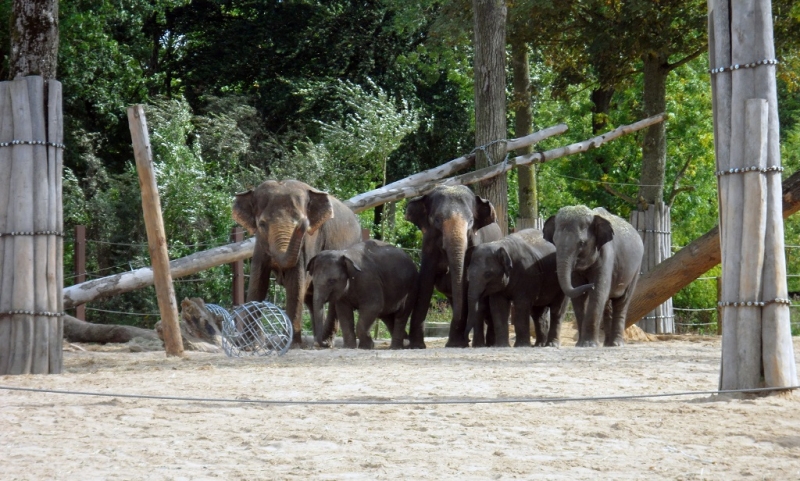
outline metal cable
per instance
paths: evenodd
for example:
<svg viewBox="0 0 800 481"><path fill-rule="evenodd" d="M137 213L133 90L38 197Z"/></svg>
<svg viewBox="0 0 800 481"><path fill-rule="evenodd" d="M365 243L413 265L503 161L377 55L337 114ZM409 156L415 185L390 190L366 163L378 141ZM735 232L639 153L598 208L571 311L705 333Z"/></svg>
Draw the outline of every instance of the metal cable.
<svg viewBox="0 0 800 481"><path fill-rule="evenodd" d="M634 395L576 397L538 398L462 398L411 400L371 400L367 399L335 400L304 400L297 401L285 400L243 399L217 398L201 398L177 396L164 396L91 392L0 386L0 390L57 394L106 397L211 403L226 403L280 405L435 405L480 404L532 403L605 401L632 400L653 398L744 393L756 393L793 390L800 389L800 386L707 391L688 391L669 393Z"/></svg>

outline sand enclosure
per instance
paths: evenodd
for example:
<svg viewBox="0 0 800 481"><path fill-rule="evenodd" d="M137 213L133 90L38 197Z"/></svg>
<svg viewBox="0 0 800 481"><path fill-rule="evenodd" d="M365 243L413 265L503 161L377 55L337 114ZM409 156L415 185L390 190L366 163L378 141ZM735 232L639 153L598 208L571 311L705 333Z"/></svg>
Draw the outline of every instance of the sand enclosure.
<svg viewBox="0 0 800 481"><path fill-rule="evenodd" d="M452 479L800 479L800 393L748 400L702 394L633 400L445 405L273 405L82 396L0 390L0 467L3 479ZM167 359L162 352L131 352L130 346L76 346L66 352L64 375L0 377L0 385L61 390L206 398L293 400L413 400L615 396L713 390L717 387L720 356L720 338L679 336L653 342L634 342L620 349L576 349L567 340L562 348L488 349L444 349L441 341L429 341L429 350L413 351L293 350L281 358L231 359L219 354L190 353L183 359Z"/></svg>

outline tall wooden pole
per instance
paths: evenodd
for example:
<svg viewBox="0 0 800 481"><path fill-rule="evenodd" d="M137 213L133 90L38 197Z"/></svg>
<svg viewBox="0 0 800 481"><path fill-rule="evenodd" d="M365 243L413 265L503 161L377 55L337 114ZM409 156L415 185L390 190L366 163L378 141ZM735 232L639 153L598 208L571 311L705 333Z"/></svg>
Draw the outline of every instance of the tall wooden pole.
<svg viewBox="0 0 800 481"><path fill-rule="evenodd" d="M142 105L135 105L127 109L128 117L142 197L142 204L148 240L148 245L153 267L154 280L163 329L166 354L170 356L181 356L183 352L183 345L178 320L178 310L170 270L166 238L163 223L159 196L152 163L152 156L144 111Z"/></svg>
<svg viewBox="0 0 800 481"><path fill-rule="evenodd" d="M243 267L244 261L240 259L235 261L231 264L233 281L232 290L232 305L236 306L244 304L245 297L244 284L244 271ZM236 243L243 241L243 230L240 226L232 227L231 242Z"/></svg>
<svg viewBox="0 0 800 481"><path fill-rule="evenodd" d="M771 0L709 0L709 53L713 99L716 155L719 180L720 236L722 259L722 332L723 338L720 389L752 388L761 386L778 387L797 385L797 376L791 337L784 251L780 173L781 165L778 138L779 133Z"/></svg>

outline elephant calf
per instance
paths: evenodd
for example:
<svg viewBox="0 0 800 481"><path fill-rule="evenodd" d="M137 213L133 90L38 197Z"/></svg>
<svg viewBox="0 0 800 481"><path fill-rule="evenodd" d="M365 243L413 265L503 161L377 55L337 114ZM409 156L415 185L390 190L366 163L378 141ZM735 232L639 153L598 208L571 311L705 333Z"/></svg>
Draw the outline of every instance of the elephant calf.
<svg viewBox="0 0 800 481"><path fill-rule="evenodd" d="M358 337L358 348L371 349L374 343L368 332L376 318L382 319L392 333L391 349L402 349L406 323L413 307L412 294L418 278L417 268L411 258L401 249L380 241L370 240L352 246L344 250L334 250L324 251L312 258L307 268L311 275L313 288L314 321L315 325L322 325L321 313L323 305L328 301L334 307L341 327L345 348L356 348L356 332ZM327 318L315 341L323 347L334 328L332 320ZM354 327L354 309L359 311L358 325Z"/></svg>
<svg viewBox="0 0 800 481"><path fill-rule="evenodd" d="M548 218L543 227L544 238L555 245L557 253L558 281L565 294L572 299L579 332L578 347L593 347L598 345L598 333L601 319L604 323L605 346L623 346L626 312L639 276L643 253L643 243L635 228L623 219L599 207L592 210L583 205L562 207L556 215Z"/></svg>
<svg viewBox="0 0 800 481"><path fill-rule="evenodd" d="M508 320L510 303L514 304L513 322L516 333L515 347L530 346L530 327L529 318L533 315L536 332L536 346L559 346L560 321L567 305L567 299L559 286L556 271L556 248L545 240L541 232L535 229L526 229L499 240L474 247L471 252L471 259L467 274L468 284L468 329L474 328L472 347L482 347L484 343L481 314L483 310L482 303L488 299L494 329L495 345L506 348L509 344ZM546 333L540 319L546 307L550 308L550 327Z"/></svg>

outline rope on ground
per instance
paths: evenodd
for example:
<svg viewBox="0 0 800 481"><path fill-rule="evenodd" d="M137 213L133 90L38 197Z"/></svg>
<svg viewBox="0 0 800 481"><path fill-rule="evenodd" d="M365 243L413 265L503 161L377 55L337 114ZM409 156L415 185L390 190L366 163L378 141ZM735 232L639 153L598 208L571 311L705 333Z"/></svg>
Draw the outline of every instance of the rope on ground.
<svg viewBox="0 0 800 481"><path fill-rule="evenodd" d="M461 398L439 399L382 400L366 399L314 400L275 400L253 399L205 398L108 393L14 387L10 386L0 386L0 390L26 392L88 396L177 401L208 403L223 403L277 405L436 405L481 404L533 403L580 402L634 400L656 398L743 393L760 393L780 391L800 390L800 386L776 387L745 389L706 391L687 391L671 393L607 396L534 398Z"/></svg>

